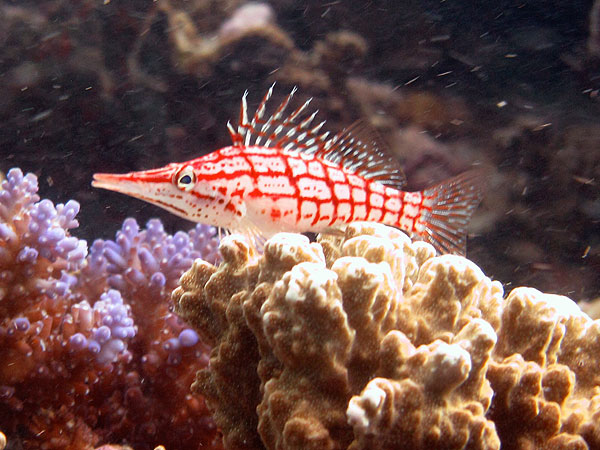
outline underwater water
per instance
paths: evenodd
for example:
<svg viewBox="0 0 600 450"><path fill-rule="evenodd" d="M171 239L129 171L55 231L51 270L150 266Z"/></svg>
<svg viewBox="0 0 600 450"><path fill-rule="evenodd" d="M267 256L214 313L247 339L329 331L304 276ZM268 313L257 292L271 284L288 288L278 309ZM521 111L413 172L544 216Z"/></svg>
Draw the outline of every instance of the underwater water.
<svg viewBox="0 0 600 450"><path fill-rule="evenodd" d="M600 298L600 1L496 2L404 1L259 2L196 0L121 1L109 0L0 0L0 173L10 182L13 197L3 199L0 257L0 354L14 365L0 369L0 431L6 435L6 448L93 448L105 444L130 445L136 450L164 445L168 449L220 448L225 421L199 393L188 391L197 370L208 370L209 351L219 339L205 336L192 317L186 324L174 314L170 294L195 257L216 261L214 230L191 223L143 201L90 186L93 174L141 171L195 158L232 144L226 122L238 123L241 97L247 89L251 112L274 81L273 104L279 104L296 85L294 108L309 98L328 131L338 132L359 119L375 129L405 172L408 190L421 190L480 164L491 167L486 195L470 221L466 256L508 292L517 286L526 286L588 304ZM20 226L39 224L31 236L56 235L56 247L37 248ZM511 424L496 424L506 448L521 448L507 437ZM21 236L22 250L8 261L12 233ZM254 447L277 445L264 428ZM37 178L39 198L52 201L36 207L34 174ZM102 338L102 326L111 328L112 338ZM353 438L335 438L345 449ZM226 448L244 448L233 437ZM586 436L589 449L597 442ZM257 428L253 418L244 426ZM38 276L44 283L27 283Z"/></svg>

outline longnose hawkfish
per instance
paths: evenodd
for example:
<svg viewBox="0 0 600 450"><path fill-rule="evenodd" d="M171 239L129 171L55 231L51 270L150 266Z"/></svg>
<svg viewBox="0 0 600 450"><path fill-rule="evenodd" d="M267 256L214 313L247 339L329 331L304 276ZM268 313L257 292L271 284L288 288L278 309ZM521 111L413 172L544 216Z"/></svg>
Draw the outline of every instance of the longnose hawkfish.
<svg viewBox="0 0 600 450"><path fill-rule="evenodd" d="M232 232L242 233L257 239L265 239L278 232L339 233L346 224L355 221L379 222L399 228L413 236L430 242L439 252L465 254L466 228L473 212L481 200L486 170L474 169L419 192L401 191L406 179L397 162L385 152L375 139L360 126L352 126L334 135L320 131L325 122L312 126L317 111L306 114L310 99L289 114L284 114L296 89L291 92L270 117L264 119L266 107L273 90L271 85L252 118L248 121L246 93L242 97L239 123L237 127L227 124L234 144L187 162L169 164L161 168L124 174L96 173L93 178L92 186L119 192L152 203L186 219L211 225Z"/></svg>

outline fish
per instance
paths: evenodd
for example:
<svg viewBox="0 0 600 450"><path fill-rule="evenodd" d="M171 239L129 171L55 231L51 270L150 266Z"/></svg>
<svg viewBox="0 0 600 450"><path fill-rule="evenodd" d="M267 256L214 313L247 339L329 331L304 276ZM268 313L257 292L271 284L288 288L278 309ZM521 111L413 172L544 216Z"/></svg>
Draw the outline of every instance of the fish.
<svg viewBox="0 0 600 450"><path fill-rule="evenodd" d="M322 130L325 120L313 125L318 110L307 112L311 98L289 113L289 107L296 90L295 86L270 116L265 113L275 85L271 85L250 120L248 115L247 90L242 97L239 119L236 128L228 121L227 126L232 139L231 145L189 161L168 164L164 167L121 174L97 173L93 175L92 186L117 192L151 203L188 220L214 226L229 233L242 233L260 243L279 232L342 233L347 224L358 221L377 222L401 229L414 238L430 242L439 253L452 253L462 255L466 253L466 229L473 213L483 198L488 170L475 168L421 191L412 192L401 190L407 181L399 163L382 144L373 129L361 122L357 122L335 134Z"/></svg>

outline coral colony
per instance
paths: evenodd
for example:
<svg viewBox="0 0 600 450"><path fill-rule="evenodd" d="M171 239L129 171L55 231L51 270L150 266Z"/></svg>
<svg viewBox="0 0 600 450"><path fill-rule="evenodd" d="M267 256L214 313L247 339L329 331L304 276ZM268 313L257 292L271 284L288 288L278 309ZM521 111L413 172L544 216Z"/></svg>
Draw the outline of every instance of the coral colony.
<svg viewBox="0 0 600 450"><path fill-rule="evenodd" d="M125 221L115 240L95 240L88 253L87 243L69 234L77 225L78 202L55 205L49 200L39 200L37 180L33 174L23 175L19 169L11 169L1 185L0 194L0 370L0 429L6 436L9 444L21 441L25 448L65 449L91 449L97 444L126 442L137 449L152 448L160 444L178 448L197 448L202 445L220 447L217 431L201 397L188 390L195 372L207 364L208 350L196 333L169 311L170 294L182 273L199 257L215 263L217 243L213 229L199 225L188 233L166 234L159 220L151 220L142 231L133 218Z"/></svg>
<svg viewBox="0 0 600 450"><path fill-rule="evenodd" d="M257 255L241 236L229 235L220 243L224 262L217 267L197 259L172 295L176 310L198 329L213 348L209 365L198 372L193 390L204 395L229 449L263 448L276 449L500 449L600 449L600 379L597 374L600 351L600 321L592 321L570 299L523 287L514 289L505 299L501 283L489 279L473 262L456 255L437 256L431 244L412 241L396 229L373 223L352 223L343 238L320 237L315 244L299 234L280 233L266 242L263 255Z"/></svg>
<svg viewBox="0 0 600 450"><path fill-rule="evenodd" d="M175 449L467 449L600 449L600 380L597 374L600 345L600 321L593 321L568 298L521 287L504 296L502 284L491 280L470 260L456 255L437 255L430 243L413 242L399 230L375 223L351 223L343 236L319 236L316 243L299 234L281 233L266 241L262 255L242 236L232 235L222 239L218 265L214 230L200 226L187 233L167 234L158 220L151 220L142 230L133 219L126 220L114 240L95 240L88 253L86 243L70 235L78 209L76 201L56 206L37 197L37 177L12 169L2 183L0 203L0 446L51 449ZM173 307L187 323L168 310L172 291Z"/></svg>

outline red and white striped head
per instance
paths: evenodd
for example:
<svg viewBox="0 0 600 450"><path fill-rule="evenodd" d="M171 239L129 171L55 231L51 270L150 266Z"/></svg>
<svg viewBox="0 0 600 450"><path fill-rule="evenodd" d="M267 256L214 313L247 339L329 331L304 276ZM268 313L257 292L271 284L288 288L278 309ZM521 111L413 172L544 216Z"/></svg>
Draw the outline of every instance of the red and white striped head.
<svg viewBox="0 0 600 450"><path fill-rule="evenodd" d="M158 206L174 214L189 220L219 227L229 228L237 218L236 211L232 211L224 191L212 183L204 181L199 176L199 168L203 162L203 157L183 163L172 163L160 168L123 174L96 173L93 177L92 186L125 194Z"/></svg>

